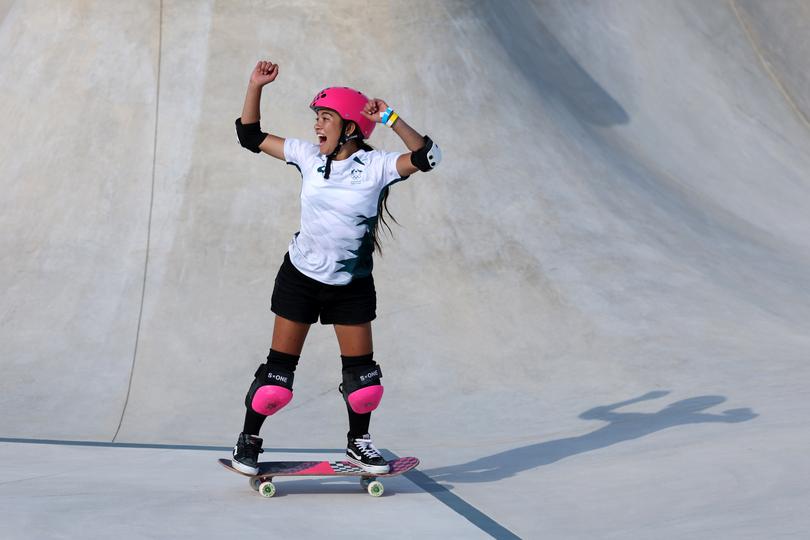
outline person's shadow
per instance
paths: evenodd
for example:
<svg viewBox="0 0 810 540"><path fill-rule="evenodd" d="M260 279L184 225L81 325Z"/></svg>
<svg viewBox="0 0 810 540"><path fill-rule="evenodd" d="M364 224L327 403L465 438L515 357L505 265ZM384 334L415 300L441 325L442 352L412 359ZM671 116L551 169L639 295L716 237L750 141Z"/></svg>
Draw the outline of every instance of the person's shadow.
<svg viewBox="0 0 810 540"><path fill-rule="evenodd" d="M723 396L701 396L675 402L654 413L614 412L619 408L643 401L661 398L668 395L669 391L654 391L633 399L605 406L596 407L578 415L582 419L607 421L607 425L581 436L538 443L506 451L465 463L422 471L435 481L476 483L495 481L513 476L523 471L553 463L568 457L610 446L621 442L640 438L658 431L677 426L700 423L735 423L755 419L758 415L748 408L726 410L719 414L703 412L726 401Z"/></svg>

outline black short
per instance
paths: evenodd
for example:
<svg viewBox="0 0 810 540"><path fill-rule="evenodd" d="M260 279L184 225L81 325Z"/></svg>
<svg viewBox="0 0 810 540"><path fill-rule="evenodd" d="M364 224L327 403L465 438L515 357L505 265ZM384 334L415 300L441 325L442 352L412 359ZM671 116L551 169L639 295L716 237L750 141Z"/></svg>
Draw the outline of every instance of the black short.
<svg viewBox="0 0 810 540"><path fill-rule="evenodd" d="M273 313L289 320L311 324L317 322L320 315L321 324L360 324L376 319L376 292L372 276L353 279L348 285L331 285L322 283L303 274L290 261L289 254L285 254L284 260L277 275L271 301L271 309Z"/></svg>

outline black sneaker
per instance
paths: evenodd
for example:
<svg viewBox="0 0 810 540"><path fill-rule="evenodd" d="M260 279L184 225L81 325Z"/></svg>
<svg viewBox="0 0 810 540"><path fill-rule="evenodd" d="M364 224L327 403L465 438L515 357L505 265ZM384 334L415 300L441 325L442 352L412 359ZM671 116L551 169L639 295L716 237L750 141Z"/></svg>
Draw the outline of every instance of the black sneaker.
<svg viewBox="0 0 810 540"><path fill-rule="evenodd" d="M258 455L263 452L262 446L263 440L257 436L243 433L240 433L237 443L234 447L232 463L234 468L246 474L258 474Z"/></svg>
<svg viewBox="0 0 810 540"><path fill-rule="evenodd" d="M346 453L349 461L372 473L381 474L389 472L389 465L372 443L370 434L366 434L359 438L349 436L347 449Z"/></svg>

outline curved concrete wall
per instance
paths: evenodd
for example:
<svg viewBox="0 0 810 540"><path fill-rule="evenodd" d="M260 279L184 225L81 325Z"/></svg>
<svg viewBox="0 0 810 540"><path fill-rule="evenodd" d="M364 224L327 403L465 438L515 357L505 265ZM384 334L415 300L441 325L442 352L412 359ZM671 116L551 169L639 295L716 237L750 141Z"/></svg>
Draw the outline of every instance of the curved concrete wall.
<svg viewBox="0 0 810 540"><path fill-rule="evenodd" d="M0 384L1 432L10 436L109 438L118 426L129 380L141 297L150 199L154 138L159 24L155 16L155 4L113 6L102 3L65 3L39 4L19 2L7 4L0 32L0 138L3 142L0 158L2 254L0 288L3 292L0 348L3 370Z"/></svg>
<svg viewBox="0 0 810 540"><path fill-rule="evenodd" d="M350 84L389 101L412 125L440 142L446 157L441 169L396 185L390 203L401 224L375 263L380 306L374 348L385 373L386 399L371 428L385 446L411 449L441 465L508 451L555 433L587 431L605 419L583 411L636 398L661 399L668 390L688 411L728 401L740 420L764 416L748 428L765 438L786 415L807 418L786 397L804 392L808 346L810 226L810 134L806 119L806 10L800 2L711 2L420 2L374 2L359 25L349 0L295 5L197 2L141 3L112 8L103 3L9 4L0 29L0 102L2 123L2 290L0 431L4 436L229 444L241 427L243 393L268 347L272 325L268 302L275 273L298 220L299 173L283 163L240 150L233 131L250 71L259 57L280 63L280 79L265 90L262 106L264 127L283 136L311 138L310 95L327 84ZM264 428L270 444L321 446L341 441L345 430L337 347L331 328L313 327L296 380L295 401ZM391 133L379 128L371 143L389 149L403 148ZM526 449L508 476L537 467L537 458ZM752 433L736 432L716 444L732 448ZM463 467L444 471L448 479L464 482Z"/></svg>

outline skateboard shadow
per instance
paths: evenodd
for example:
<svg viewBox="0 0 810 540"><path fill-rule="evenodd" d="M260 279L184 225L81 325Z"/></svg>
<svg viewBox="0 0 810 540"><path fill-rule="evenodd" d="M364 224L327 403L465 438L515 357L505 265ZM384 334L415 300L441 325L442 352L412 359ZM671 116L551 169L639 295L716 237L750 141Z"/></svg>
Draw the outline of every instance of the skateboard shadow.
<svg viewBox="0 0 810 540"><path fill-rule="evenodd" d="M643 401L657 399L667 396L669 391L654 391L633 399L609 405L593 408L580 414L579 418L590 420L601 420L609 423L592 432L579 436L538 443L484 457L465 463L421 471L435 481L475 483L496 481L513 476L521 472L553 463L569 457L611 446L626 441L637 439L668 428L698 423L736 423L755 419L758 415L748 408L726 410L719 414L704 412L708 409L724 403L727 398L720 396L700 396L675 402L654 413L627 413L615 412L620 408Z"/></svg>

